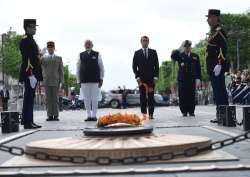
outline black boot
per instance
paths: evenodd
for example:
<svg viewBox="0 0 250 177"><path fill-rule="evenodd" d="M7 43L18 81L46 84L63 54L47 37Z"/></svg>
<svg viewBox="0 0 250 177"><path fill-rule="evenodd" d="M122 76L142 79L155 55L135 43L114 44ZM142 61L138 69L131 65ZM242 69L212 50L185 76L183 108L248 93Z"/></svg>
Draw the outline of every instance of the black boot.
<svg viewBox="0 0 250 177"><path fill-rule="evenodd" d="M217 109L219 109L217 105L216 110L216 118L209 121L212 123L218 123L219 117L219 110Z"/></svg>
<svg viewBox="0 0 250 177"><path fill-rule="evenodd" d="M195 117L195 114L193 113L189 113L189 116L194 117Z"/></svg>
<svg viewBox="0 0 250 177"><path fill-rule="evenodd" d="M59 121L59 120L58 116L54 116L54 120L53 118L54 121Z"/></svg>
<svg viewBox="0 0 250 177"><path fill-rule="evenodd" d="M34 123L31 124L37 128L40 128L43 127Z"/></svg>
<svg viewBox="0 0 250 177"><path fill-rule="evenodd" d="M49 116L46 120L47 121L53 121L53 116Z"/></svg>
<svg viewBox="0 0 250 177"><path fill-rule="evenodd" d="M24 129L35 129L39 127L37 127L31 123L27 124L24 124Z"/></svg>

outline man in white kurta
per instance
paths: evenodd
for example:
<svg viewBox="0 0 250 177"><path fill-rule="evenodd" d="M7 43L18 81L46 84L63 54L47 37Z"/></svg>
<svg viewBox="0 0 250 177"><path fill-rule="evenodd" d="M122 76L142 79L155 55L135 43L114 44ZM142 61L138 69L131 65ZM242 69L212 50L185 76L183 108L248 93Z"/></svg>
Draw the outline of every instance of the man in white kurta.
<svg viewBox="0 0 250 177"><path fill-rule="evenodd" d="M83 97L84 103L86 109L87 115L87 119L86 117L85 121L96 121L97 119L98 100L99 98L100 89L103 83L104 72L104 68L102 60L100 53L93 50L92 51L93 45L92 41L86 39L85 44L85 48L86 50L84 52L80 53L79 58L77 64L77 82L81 84L81 85L80 91Z"/></svg>

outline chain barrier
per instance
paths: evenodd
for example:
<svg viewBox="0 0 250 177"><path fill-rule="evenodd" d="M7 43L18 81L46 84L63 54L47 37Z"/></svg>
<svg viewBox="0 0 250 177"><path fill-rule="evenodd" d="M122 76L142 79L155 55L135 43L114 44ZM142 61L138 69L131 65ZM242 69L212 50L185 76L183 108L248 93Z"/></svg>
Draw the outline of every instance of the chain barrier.
<svg viewBox="0 0 250 177"><path fill-rule="evenodd" d="M211 151L221 149L223 148L245 140L250 139L250 131L249 131L237 136L225 139L221 141L212 142L211 144L207 146L202 148L198 147L192 147L187 149L182 152L177 154L178 153L170 152L152 156L127 157L126 158L116 159L111 159L113 158L102 156L104 157L97 157L96 159L92 160L85 158L87 157L81 156L66 156L52 155L47 153L41 152L29 153L31 152L26 152L23 148L14 146L7 146L3 144L0 144L0 151L3 151L15 156L29 155L36 159L41 160L51 160L58 161L75 163L79 164L94 163L100 165L109 165L114 163L129 164L141 163L157 161L166 161L174 159L178 157L189 157L194 156L206 151Z"/></svg>

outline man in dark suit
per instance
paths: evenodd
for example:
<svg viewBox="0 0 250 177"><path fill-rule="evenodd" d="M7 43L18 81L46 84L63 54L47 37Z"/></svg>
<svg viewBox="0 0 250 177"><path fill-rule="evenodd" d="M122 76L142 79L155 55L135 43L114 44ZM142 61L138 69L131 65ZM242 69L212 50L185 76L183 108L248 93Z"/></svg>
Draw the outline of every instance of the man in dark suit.
<svg viewBox="0 0 250 177"><path fill-rule="evenodd" d="M137 50L134 54L133 63L133 70L134 74L139 86L140 93L141 113L145 115L149 112L149 118L153 120L154 106L154 89L158 79L159 75L159 65L158 58L156 50L150 49L148 47L149 43L149 39L147 36L143 36L142 35L141 40L142 49ZM148 107L148 112L147 109L147 105Z"/></svg>
<svg viewBox="0 0 250 177"><path fill-rule="evenodd" d="M36 31L36 19L24 19L24 26L25 34L23 38L20 43L20 49L22 57L22 61L21 66L19 80L20 82L24 82L24 88L25 86L23 105L22 116L23 120L22 123L24 124L24 128L27 129L41 128L41 126L37 125L33 122L33 109L35 93L36 87L38 82L43 80L42 73L39 56L39 50L37 45L34 39L33 40L33 35L35 35Z"/></svg>

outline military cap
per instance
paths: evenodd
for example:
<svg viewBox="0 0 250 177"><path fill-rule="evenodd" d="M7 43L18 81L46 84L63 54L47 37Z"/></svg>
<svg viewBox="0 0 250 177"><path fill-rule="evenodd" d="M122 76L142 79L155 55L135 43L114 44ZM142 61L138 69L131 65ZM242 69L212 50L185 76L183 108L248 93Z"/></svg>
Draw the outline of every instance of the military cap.
<svg viewBox="0 0 250 177"><path fill-rule="evenodd" d="M39 25L36 25L36 19L24 19L24 29L26 29L29 25L33 25L37 26Z"/></svg>
<svg viewBox="0 0 250 177"><path fill-rule="evenodd" d="M190 40L185 40L183 46L184 47L191 47L192 43Z"/></svg>
<svg viewBox="0 0 250 177"><path fill-rule="evenodd" d="M207 17L210 16L220 16L220 10L216 9L209 9L208 11L208 15L206 15Z"/></svg>
<svg viewBox="0 0 250 177"><path fill-rule="evenodd" d="M50 47L55 47L55 43L52 41L48 41L47 44L47 48Z"/></svg>

